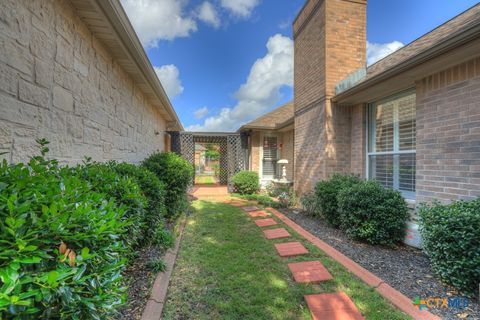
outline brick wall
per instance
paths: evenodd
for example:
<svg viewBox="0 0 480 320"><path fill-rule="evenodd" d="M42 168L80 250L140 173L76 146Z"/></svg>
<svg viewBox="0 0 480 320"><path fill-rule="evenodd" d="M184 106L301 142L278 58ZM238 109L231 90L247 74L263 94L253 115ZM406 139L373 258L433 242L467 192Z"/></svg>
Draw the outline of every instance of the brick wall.
<svg viewBox="0 0 480 320"><path fill-rule="evenodd" d="M294 81L295 123L295 189L300 194L312 188L318 180L327 178L335 172L349 172L352 165L352 134L351 130L352 116L352 108L334 106L329 102L334 93L335 84L351 73L365 66L366 56L366 0L310 0L305 5L294 23L295 56ZM356 159L354 165L359 166Z"/></svg>
<svg viewBox="0 0 480 320"><path fill-rule="evenodd" d="M250 164L250 170L258 172L260 176L260 174L259 170L260 166L259 162L260 162L260 132L256 131L253 131L251 137L251 143Z"/></svg>
<svg viewBox="0 0 480 320"><path fill-rule="evenodd" d="M416 174L417 202L426 202L436 199L446 202L455 199L470 199L480 196L480 57L427 77L417 82L416 87L417 111L417 133Z"/></svg>
<svg viewBox="0 0 480 320"><path fill-rule="evenodd" d="M44 137L50 141L50 156L58 158L62 163L72 163L80 161L87 155L98 161L114 159L137 162L156 150L164 150L165 121L156 109L146 101L142 93L129 77L117 64L76 15L68 1L49 1L45 0L17 1L10 0L0 2L0 152L9 152L3 156L12 162L24 161L38 152L34 139Z"/></svg>
<svg viewBox="0 0 480 320"><path fill-rule="evenodd" d="M366 105L351 106L351 137L350 152L351 158L350 169L351 173L358 175L361 177L365 178L366 144Z"/></svg>
<svg viewBox="0 0 480 320"><path fill-rule="evenodd" d="M293 129L288 131L282 132L281 141L283 148L282 146L281 155L281 159L286 159L290 162L286 165L287 175L287 179L291 181L294 181L294 131ZM278 174L281 175L281 172Z"/></svg>

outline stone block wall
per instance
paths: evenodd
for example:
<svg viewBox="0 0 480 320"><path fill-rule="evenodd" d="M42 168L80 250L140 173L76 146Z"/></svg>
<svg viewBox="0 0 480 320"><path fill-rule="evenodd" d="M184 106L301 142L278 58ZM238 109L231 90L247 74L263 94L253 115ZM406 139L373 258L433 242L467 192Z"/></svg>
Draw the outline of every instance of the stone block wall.
<svg viewBox="0 0 480 320"><path fill-rule="evenodd" d="M76 163L88 155L95 160L102 161L113 159L132 162L139 162L152 152L164 149L165 121L157 109L150 104L132 80L118 65L103 46L92 34L76 14L68 0L6 0L0 2L0 152L8 152L4 156L11 162L24 161L38 152L35 138L45 138L50 141L50 156L57 158L63 163Z"/></svg>
<svg viewBox="0 0 480 320"><path fill-rule="evenodd" d="M480 196L480 56L478 58L465 62L443 71L429 76L417 82L416 86L417 112L416 184L417 196L417 203L429 202L435 199L445 202L458 199L473 199Z"/></svg>

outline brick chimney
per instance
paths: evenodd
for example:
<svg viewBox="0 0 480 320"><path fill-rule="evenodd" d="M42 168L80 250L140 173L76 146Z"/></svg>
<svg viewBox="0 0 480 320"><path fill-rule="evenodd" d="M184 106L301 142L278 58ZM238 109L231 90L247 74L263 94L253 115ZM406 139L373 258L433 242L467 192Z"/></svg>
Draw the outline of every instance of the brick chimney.
<svg viewBox="0 0 480 320"><path fill-rule="evenodd" d="M332 106L330 100L335 93L335 85L347 76L366 65L366 0L308 0L293 23L295 53L294 62L295 141L295 188L297 192L302 193L313 188L314 184L319 180L328 178L333 172L350 172L350 140L351 112L348 108Z"/></svg>

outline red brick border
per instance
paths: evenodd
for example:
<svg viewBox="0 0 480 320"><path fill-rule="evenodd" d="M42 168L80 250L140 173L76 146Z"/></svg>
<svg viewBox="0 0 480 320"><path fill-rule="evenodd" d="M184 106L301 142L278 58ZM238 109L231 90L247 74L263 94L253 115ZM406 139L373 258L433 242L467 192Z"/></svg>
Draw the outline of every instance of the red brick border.
<svg viewBox="0 0 480 320"><path fill-rule="evenodd" d="M442 319L426 310L420 310L412 304L412 300L390 286L381 279L370 272L323 241L313 235L301 227L277 210L272 208L265 208L304 238L323 251L329 256L344 266L348 270L370 286L375 288L376 291L401 310L412 317L416 320L439 320Z"/></svg>
<svg viewBox="0 0 480 320"><path fill-rule="evenodd" d="M166 266L166 271L158 273L155 280L152 288L150 297L147 302L142 314L141 320L158 320L162 319L162 313L170 279L175 263L180 246L181 241L183 236L183 232L187 221L187 217L185 217L181 224L179 232L174 248L167 250L164 259Z"/></svg>

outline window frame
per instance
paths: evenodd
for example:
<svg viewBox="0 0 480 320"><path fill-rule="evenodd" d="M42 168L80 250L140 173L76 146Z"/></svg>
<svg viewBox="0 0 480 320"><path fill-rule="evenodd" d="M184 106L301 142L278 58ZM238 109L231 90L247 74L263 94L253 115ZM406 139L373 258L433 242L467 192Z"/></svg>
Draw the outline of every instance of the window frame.
<svg viewBox="0 0 480 320"><path fill-rule="evenodd" d="M261 180L272 180L276 179L276 175L278 174L277 170L278 170L277 166L276 161L278 161L280 156L279 151L280 151L278 146L279 144L279 135L275 133L265 132L261 135L261 139L260 141L261 145L260 164L260 174ZM264 139L268 137L271 137L276 139L277 143L276 154L276 160L274 164L275 168L275 172L276 171L274 175L264 175L264 171L263 173L264 167L263 163L264 161Z"/></svg>
<svg viewBox="0 0 480 320"><path fill-rule="evenodd" d="M416 181L415 184L415 191L404 191L395 186L395 184L399 185L399 173L400 167L398 162L400 161L398 155L407 154L411 154L416 155L416 143L415 145L415 149L405 150L400 150L399 147L400 142L398 138L399 134L398 108L394 108L394 118L393 151L380 151L382 152L371 151L371 142L376 140L376 130L375 123L372 119L373 111L377 105L399 99L406 96L415 95L415 102L416 100L416 92L415 88L411 88L404 91L367 103L366 114L366 139L365 148L366 159L365 163L366 167L366 177L369 181L374 179L370 176L371 156L392 155L394 156L392 161L398 163L394 167L393 180L394 178L394 189L400 191L402 195L405 199L412 200L416 200ZM416 174L416 158L415 160L415 176ZM415 127L417 119L415 114ZM416 114L416 102L415 104L415 112Z"/></svg>

